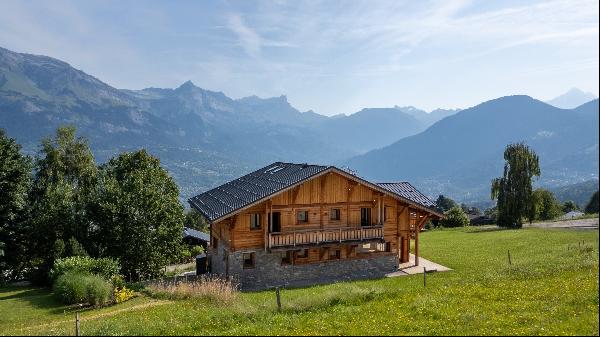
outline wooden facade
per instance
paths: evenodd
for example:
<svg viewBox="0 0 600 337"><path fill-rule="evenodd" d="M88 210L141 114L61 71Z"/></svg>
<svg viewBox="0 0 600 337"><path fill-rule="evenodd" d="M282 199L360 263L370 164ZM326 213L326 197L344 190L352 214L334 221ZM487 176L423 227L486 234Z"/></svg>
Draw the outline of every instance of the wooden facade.
<svg viewBox="0 0 600 337"><path fill-rule="evenodd" d="M409 261L410 241L414 240L416 262L418 266L419 246L419 233L426 221L430 219L438 219L440 215L426 208L376 188L371 184L339 171L330 170L326 172L240 210L235 214L219 219L211 224L211 249L225 248L228 253L259 250L266 253L278 253L282 256L281 263L298 265L316 263L332 260L343 260L360 259L380 255L396 256L397 264Z"/></svg>

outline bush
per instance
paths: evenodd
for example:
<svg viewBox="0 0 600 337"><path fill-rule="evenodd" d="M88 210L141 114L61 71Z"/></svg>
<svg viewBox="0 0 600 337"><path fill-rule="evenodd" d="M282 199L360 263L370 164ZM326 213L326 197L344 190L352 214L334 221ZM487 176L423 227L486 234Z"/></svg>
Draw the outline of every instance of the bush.
<svg viewBox="0 0 600 337"><path fill-rule="evenodd" d="M122 288L115 288L113 294L115 302L116 304L121 303L126 301L134 297L135 295L134 291L123 286Z"/></svg>
<svg viewBox="0 0 600 337"><path fill-rule="evenodd" d="M458 206L454 206L449 210L445 213L446 217L445 219L441 220L440 224L444 227L461 227L469 225L469 219L462 209L462 208Z"/></svg>
<svg viewBox="0 0 600 337"><path fill-rule="evenodd" d="M101 277L94 275L89 275L86 280L87 282L86 286L87 302L88 303L95 306L100 306L108 304L111 300L112 292L113 289L111 284Z"/></svg>
<svg viewBox="0 0 600 337"><path fill-rule="evenodd" d="M63 303L68 304L88 303L97 306L104 305L110 302L111 297L112 287L110 283L99 276L95 275L77 272L67 272L58 277L54 284L54 293Z"/></svg>
<svg viewBox="0 0 600 337"><path fill-rule="evenodd" d="M191 256L195 259L196 256L201 254L204 253L204 248L202 246L198 245L194 246L193 246L190 251L191 252Z"/></svg>
<svg viewBox="0 0 600 337"><path fill-rule="evenodd" d="M118 275L120 267L118 262L110 258L102 258L96 259L85 256L73 256L56 260L52 269L49 275L51 280L55 280L60 276L68 272L85 273L97 275L106 280L111 279L114 275Z"/></svg>

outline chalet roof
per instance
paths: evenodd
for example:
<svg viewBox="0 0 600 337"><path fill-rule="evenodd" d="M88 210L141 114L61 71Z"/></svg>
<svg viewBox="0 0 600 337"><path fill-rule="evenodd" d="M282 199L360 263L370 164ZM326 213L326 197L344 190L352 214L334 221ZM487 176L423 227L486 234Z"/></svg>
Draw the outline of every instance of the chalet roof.
<svg viewBox="0 0 600 337"><path fill-rule="evenodd" d="M183 238L192 238L208 242L209 240L210 242L210 235L206 233L201 232L197 230L191 229L193 228L184 227L183 232Z"/></svg>
<svg viewBox="0 0 600 337"><path fill-rule="evenodd" d="M276 193L284 189L309 178L327 169L327 166L276 162L260 169L189 199L190 205L199 211L211 221L249 205L263 198Z"/></svg>
<svg viewBox="0 0 600 337"><path fill-rule="evenodd" d="M237 212L273 195L293 187L306 180L329 171L335 171L348 177L362 182L382 192L386 192L394 196L440 216L444 216L433 209L434 203L407 182L375 184L332 166L326 166L277 162L193 197L188 200L191 206L200 212L211 222Z"/></svg>
<svg viewBox="0 0 600 337"><path fill-rule="evenodd" d="M390 183L376 183L380 186L389 191L426 207L435 207L435 203L426 196L420 192L408 182L394 182Z"/></svg>

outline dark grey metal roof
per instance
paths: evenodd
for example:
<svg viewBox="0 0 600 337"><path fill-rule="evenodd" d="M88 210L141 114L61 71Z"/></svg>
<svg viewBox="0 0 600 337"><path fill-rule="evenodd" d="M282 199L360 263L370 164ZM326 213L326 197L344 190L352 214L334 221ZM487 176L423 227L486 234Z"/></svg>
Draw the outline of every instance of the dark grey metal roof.
<svg viewBox="0 0 600 337"><path fill-rule="evenodd" d="M276 162L258 170L191 198L188 200L191 206L195 208L199 211L211 222L226 215L249 205L257 201L280 191L330 168L329 166L312 165Z"/></svg>
<svg viewBox="0 0 600 337"><path fill-rule="evenodd" d="M377 183L377 185L387 190L404 198L426 207L430 208L435 207L435 203L426 196L420 192L408 182L396 182L392 183Z"/></svg>
<svg viewBox="0 0 600 337"><path fill-rule="evenodd" d="M210 235L190 228L184 227L183 234L183 238L190 237L204 241L209 242L210 240Z"/></svg>

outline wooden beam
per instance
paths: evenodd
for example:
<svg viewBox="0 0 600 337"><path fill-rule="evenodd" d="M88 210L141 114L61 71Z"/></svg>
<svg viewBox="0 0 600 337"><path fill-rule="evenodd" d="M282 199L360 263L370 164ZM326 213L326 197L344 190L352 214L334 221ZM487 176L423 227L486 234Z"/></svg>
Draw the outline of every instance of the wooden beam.
<svg viewBox="0 0 600 337"><path fill-rule="evenodd" d="M267 224L263 226L264 238L264 248L266 252L268 249L269 243L268 228L268 224ZM267 220L269 203L267 200L265 203L265 223Z"/></svg>

